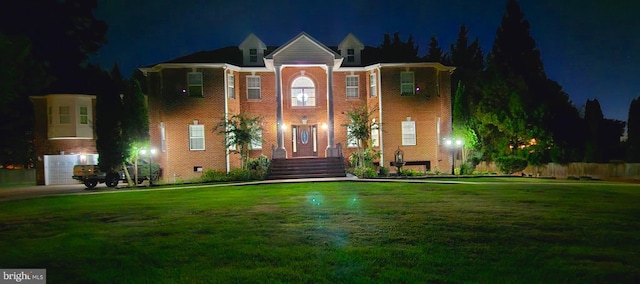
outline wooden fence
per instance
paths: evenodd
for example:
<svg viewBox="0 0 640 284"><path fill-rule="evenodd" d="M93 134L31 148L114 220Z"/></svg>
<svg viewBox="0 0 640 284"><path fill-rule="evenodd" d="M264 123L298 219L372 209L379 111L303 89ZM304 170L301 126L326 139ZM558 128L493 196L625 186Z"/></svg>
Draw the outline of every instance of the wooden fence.
<svg viewBox="0 0 640 284"><path fill-rule="evenodd" d="M548 176L560 178L575 177L589 177L603 179L617 178L640 179L640 163L571 163L565 165L550 163L549 164L538 166L529 166L521 173L534 176ZM480 172L499 173L498 167L493 163L483 163L477 165L475 170Z"/></svg>

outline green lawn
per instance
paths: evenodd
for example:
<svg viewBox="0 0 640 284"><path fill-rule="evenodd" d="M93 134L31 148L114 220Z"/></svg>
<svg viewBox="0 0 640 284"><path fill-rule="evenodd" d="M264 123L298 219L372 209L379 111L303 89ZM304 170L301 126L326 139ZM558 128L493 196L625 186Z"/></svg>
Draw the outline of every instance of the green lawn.
<svg viewBox="0 0 640 284"><path fill-rule="evenodd" d="M454 282L510 283L587 282L631 283L640 281L640 187L636 185L552 181L548 183L434 184L352 182L334 182L188 188L173 190L63 196L0 203L0 268L46 268L49 283L260 283L264 282L307 283L397 283Z"/></svg>

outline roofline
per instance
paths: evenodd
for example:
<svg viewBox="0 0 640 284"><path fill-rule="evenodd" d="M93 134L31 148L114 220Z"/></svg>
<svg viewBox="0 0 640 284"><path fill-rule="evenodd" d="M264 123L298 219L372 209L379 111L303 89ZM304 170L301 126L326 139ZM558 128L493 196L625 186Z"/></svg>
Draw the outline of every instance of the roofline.
<svg viewBox="0 0 640 284"><path fill-rule="evenodd" d="M396 67L434 67L439 70L442 71L446 71L453 72L456 68L457 67L450 66L446 66L441 63L437 62L415 62L413 63L379 63L367 66L367 68L373 68Z"/></svg>
<svg viewBox="0 0 640 284"><path fill-rule="evenodd" d="M313 43L322 49L323 49L333 56L334 56L334 59L341 58L342 56L314 38L312 37L308 34L304 32L302 32L284 44L280 46L275 50L265 57L266 58L271 59L290 45L301 39L303 36L307 38Z"/></svg>
<svg viewBox="0 0 640 284"><path fill-rule="evenodd" d="M163 69L174 68L219 68L228 69L240 72L260 72L273 71L274 69L267 66L249 66L245 67L224 63L161 63L151 67L142 67L138 69L144 73L151 72L158 72ZM457 68L452 66L446 66L438 62L415 62L413 63L380 63L364 66L351 66L334 68L333 71L366 71L378 68L391 67L433 67L441 71L447 71L452 72ZM286 66L298 66L298 64L286 64ZM304 63L299 66L305 65Z"/></svg>
<svg viewBox="0 0 640 284"><path fill-rule="evenodd" d="M48 94L29 96L29 98L33 100L36 99L45 99L50 96L56 96L61 97L65 96L70 97L76 97L81 96L87 98L95 99L98 96L91 94L85 94L79 93L75 94L61 93L54 93L50 94Z"/></svg>

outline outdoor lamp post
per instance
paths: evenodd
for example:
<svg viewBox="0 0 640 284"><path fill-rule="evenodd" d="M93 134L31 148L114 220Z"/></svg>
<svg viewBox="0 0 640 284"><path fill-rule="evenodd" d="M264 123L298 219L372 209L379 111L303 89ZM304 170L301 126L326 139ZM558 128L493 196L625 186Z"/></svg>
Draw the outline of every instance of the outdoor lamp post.
<svg viewBox="0 0 640 284"><path fill-rule="evenodd" d="M457 149L462 147L463 146L463 142L461 139L457 138L444 138L444 143L447 148L451 149L452 163L451 174L455 176L455 153Z"/></svg>
<svg viewBox="0 0 640 284"><path fill-rule="evenodd" d="M140 154L143 155L148 154L149 166L148 164L149 170L149 186L152 186L153 182L152 167L152 159L156 152L156 149L153 149L153 148L148 151L145 149L140 150Z"/></svg>

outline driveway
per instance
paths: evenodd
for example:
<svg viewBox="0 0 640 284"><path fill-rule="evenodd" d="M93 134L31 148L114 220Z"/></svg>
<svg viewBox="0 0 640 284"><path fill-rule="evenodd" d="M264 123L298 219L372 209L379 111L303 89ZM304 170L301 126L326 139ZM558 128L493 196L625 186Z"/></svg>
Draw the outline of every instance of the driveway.
<svg viewBox="0 0 640 284"><path fill-rule="evenodd" d="M84 193L93 192L85 190L86 186L82 184L73 184L71 185L48 185L8 188L0 188L0 201L16 200L47 196L63 194ZM99 186L93 191L112 190L104 186Z"/></svg>

